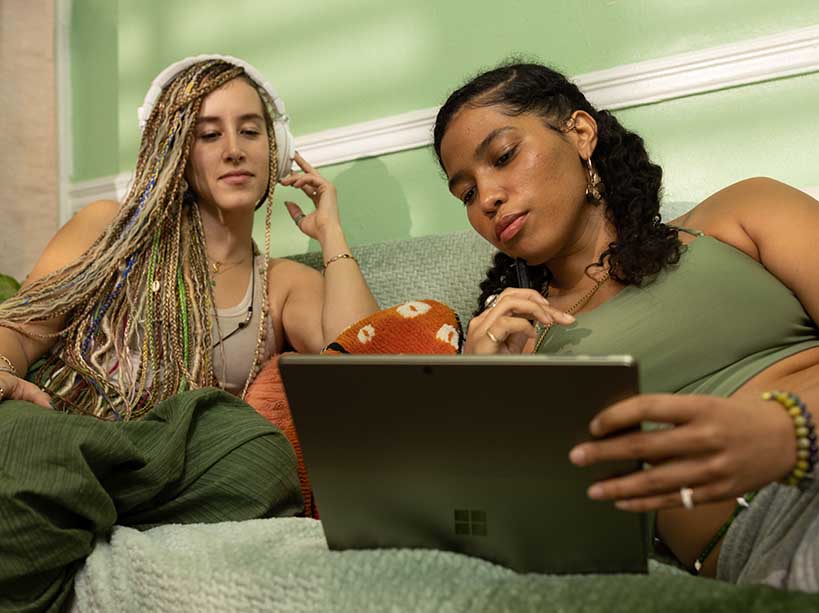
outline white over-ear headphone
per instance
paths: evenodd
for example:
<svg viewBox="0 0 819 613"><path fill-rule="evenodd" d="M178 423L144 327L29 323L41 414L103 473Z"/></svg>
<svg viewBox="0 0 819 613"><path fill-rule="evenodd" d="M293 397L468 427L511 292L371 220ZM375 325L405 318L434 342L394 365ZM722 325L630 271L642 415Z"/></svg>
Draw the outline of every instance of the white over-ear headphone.
<svg viewBox="0 0 819 613"><path fill-rule="evenodd" d="M162 90L176 75L196 63L206 60L220 60L243 68L247 76L261 89L268 94L273 103L272 114L273 125L278 154L278 179L282 179L290 173L295 151L295 139L289 128L289 118L286 113L284 102L276 93L272 86L264 78L258 70L243 60L231 56L214 54L209 54L189 57L170 65L154 79L146 95L142 105L137 109L140 131L144 130L145 125Z"/></svg>

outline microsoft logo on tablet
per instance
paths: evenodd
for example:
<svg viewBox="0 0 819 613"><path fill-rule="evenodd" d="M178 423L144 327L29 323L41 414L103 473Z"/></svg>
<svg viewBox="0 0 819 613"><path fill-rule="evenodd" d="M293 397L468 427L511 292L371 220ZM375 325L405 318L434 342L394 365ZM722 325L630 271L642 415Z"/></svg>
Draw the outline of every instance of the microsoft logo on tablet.
<svg viewBox="0 0 819 613"><path fill-rule="evenodd" d="M484 510L476 509L454 509L454 530L456 535L487 536L487 515Z"/></svg>

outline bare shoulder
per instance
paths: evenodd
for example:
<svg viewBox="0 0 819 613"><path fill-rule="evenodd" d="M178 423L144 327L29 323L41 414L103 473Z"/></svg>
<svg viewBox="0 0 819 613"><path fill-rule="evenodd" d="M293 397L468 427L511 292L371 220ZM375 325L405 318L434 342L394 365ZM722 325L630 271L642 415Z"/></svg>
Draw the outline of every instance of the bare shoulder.
<svg viewBox="0 0 819 613"><path fill-rule="evenodd" d="M711 195L687 213L671 223L675 225L697 229L722 241L730 244L759 260L759 242L766 233L790 231L805 223L809 227L816 227L819 222L819 203L809 195L780 181L763 177L755 177L735 183Z"/></svg>
<svg viewBox="0 0 819 613"><path fill-rule="evenodd" d="M320 273L316 270L304 264L285 258L271 258L269 261L268 276L269 281L275 281L279 283L286 282L290 282L299 283L313 281L320 281Z"/></svg>
<svg viewBox="0 0 819 613"><path fill-rule="evenodd" d="M61 227L47 245L42 255L32 270L26 281L29 282L64 267L81 256L90 247L112 222L119 209L119 204L111 200L100 200L91 203L76 213L65 225Z"/></svg>
<svg viewBox="0 0 819 613"><path fill-rule="evenodd" d="M268 269L268 293L271 305L283 305L294 290L321 291L322 283L320 273L307 265L285 258L270 258Z"/></svg>

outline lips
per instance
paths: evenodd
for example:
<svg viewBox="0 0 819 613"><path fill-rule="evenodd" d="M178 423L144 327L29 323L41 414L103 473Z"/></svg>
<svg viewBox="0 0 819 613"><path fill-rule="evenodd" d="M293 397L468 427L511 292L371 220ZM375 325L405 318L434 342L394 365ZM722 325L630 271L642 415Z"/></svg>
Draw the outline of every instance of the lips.
<svg viewBox="0 0 819 613"><path fill-rule="evenodd" d="M515 236L522 227L528 214L526 211L521 213L513 213L507 214L500 218L496 224L495 229L496 238L501 242L506 242Z"/></svg>
<svg viewBox="0 0 819 613"><path fill-rule="evenodd" d="M238 180L251 177L254 175L247 171L231 171L219 177L220 179L231 180Z"/></svg>

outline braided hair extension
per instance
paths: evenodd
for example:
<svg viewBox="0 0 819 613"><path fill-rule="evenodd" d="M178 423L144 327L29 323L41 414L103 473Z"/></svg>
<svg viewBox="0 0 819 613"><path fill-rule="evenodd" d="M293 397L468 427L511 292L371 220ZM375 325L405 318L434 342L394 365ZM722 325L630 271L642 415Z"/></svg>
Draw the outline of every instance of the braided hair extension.
<svg viewBox="0 0 819 613"><path fill-rule="evenodd" d="M602 266L607 261L612 279L627 285L640 285L667 267L677 263L683 248L678 238L676 229L662 223L659 211L662 169L650 160L641 137L623 127L609 111L594 109L576 86L560 73L539 64L519 63L513 60L476 77L451 94L438 113L434 129L434 147L439 163L443 169L440 147L443 137L456 114L464 107L501 106L504 113L514 116L529 113L541 116L549 127L558 131L577 109L584 111L597 121L598 139L592 159L605 187L606 214L616 231L617 239L609 245L594 265ZM482 311L487 297L515 284L514 260L499 251L485 280L480 284L481 292L475 316ZM540 289L551 274L541 266L528 266L532 287Z"/></svg>
<svg viewBox="0 0 819 613"><path fill-rule="evenodd" d="M270 241L269 223L277 166L276 144L272 121L274 104L267 94L253 83L240 67L221 60L204 60L182 71L163 90L146 123L142 137L133 182L113 221L80 259L37 280L0 305L0 325L40 339L56 338L56 343L34 375L34 381L52 396L55 409L109 419L128 420L140 417L160 401L181 391L217 384L213 369L212 331L215 305L202 221L194 199L183 178L195 133L194 127L204 97L236 77L246 78L259 91L265 111L269 143L270 175L264 198L267 204L265 254L269 253ZM67 326L53 334L35 334L25 324L67 316ZM258 345L245 391L259 367ZM267 309L263 309L258 337L263 341ZM267 256L262 273L264 297L267 293Z"/></svg>

